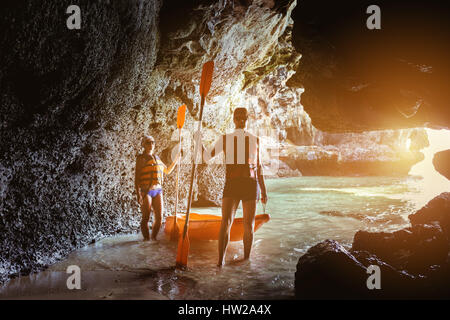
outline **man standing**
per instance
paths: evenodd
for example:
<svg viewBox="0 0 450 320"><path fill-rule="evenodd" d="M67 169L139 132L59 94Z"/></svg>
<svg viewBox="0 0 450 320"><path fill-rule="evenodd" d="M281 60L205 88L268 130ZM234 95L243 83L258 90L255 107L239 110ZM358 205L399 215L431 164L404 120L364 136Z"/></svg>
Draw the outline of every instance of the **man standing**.
<svg viewBox="0 0 450 320"><path fill-rule="evenodd" d="M207 152L202 145L203 153L208 160L223 152L226 166L226 177L222 201L222 218L218 244L219 254L218 267L224 264L226 252L229 240L230 231L239 202L242 200L244 228L244 259L246 260L250 258L253 241L254 226L257 201L261 198L262 203L266 204L267 200L267 196L260 158L259 138L245 131L248 117L247 108L236 108L233 117L235 128L233 133L224 135L215 143L213 149Z"/></svg>

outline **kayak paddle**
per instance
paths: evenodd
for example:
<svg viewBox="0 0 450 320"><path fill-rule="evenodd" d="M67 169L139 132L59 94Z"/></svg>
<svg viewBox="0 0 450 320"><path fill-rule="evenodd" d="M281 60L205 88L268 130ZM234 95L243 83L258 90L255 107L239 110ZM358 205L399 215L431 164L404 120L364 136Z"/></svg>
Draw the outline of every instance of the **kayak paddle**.
<svg viewBox="0 0 450 320"><path fill-rule="evenodd" d="M197 141L195 144L193 162L191 174L190 186L188 200L188 206L187 206L185 223L183 233L179 238L176 262L176 267L183 268L187 267L188 256L189 252L190 245L188 233L189 215L191 207L192 199L193 185L195 176L196 168L196 159L201 141ZM200 85L200 93L201 97L200 112L197 132L201 133L202 123L203 111L205 99L208 92L211 86L214 63L213 61L208 61L203 65L201 78Z"/></svg>
<svg viewBox="0 0 450 320"><path fill-rule="evenodd" d="M178 198L179 180L180 170L180 166L181 156L178 160L177 166L176 179L176 199L175 204L174 223L174 227L172 231L171 238L171 240L176 240L178 235L177 220L177 214ZM179 143L180 153L181 151L181 132L184 124L185 118L186 105L184 104L178 108L177 119L177 126L179 133Z"/></svg>

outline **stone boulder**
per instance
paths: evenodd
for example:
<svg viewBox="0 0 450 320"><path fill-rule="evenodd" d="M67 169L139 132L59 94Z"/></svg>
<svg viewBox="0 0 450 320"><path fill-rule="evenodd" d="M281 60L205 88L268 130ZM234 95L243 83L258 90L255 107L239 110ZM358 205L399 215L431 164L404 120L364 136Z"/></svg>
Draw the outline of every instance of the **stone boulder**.
<svg viewBox="0 0 450 320"><path fill-rule="evenodd" d="M372 233L364 231L359 231L355 234L352 247L352 251L359 251L364 250L376 255L382 260L400 270L404 270L416 274L426 274L432 265L441 265L445 263L447 258L449 248L447 239L441 228L437 223L430 225L416 225L391 233L382 232Z"/></svg>
<svg viewBox="0 0 450 320"><path fill-rule="evenodd" d="M298 261L295 276L295 286L296 298L301 299L330 299L340 297L349 299L358 297L367 290L366 285L366 271L364 266L341 245L337 242L333 240L326 240L309 249Z"/></svg>
<svg viewBox="0 0 450 320"><path fill-rule="evenodd" d="M374 255L364 251L350 252L337 242L333 240L326 240L311 248L299 259L295 276L295 295L297 299L366 299L389 298L399 298L412 297L423 286L421 280L405 272L397 270ZM367 270L368 265L376 265L380 267L381 277L381 290L368 289L367 284L368 275Z"/></svg>
<svg viewBox="0 0 450 320"><path fill-rule="evenodd" d="M385 232L372 233L364 231L359 231L355 234L352 247L349 252L337 242L332 240L326 240L309 249L306 254L299 258L295 275L295 290L296 298L303 299L322 299L326 298L351 299L378 299L437 298L441 299L450 297L449 219L450 193L442 193L417 212L409 216L412 226L391 233ZM377 265L381 272L381 290L368 290L366 284L368 276L365 269L371 265Z"/></svg>
<svg viewBox="0 0 450 320"><path fill-rule="evenodd" d="M445 150L447 151L442 151L435 154L433 160L433 164L436 170L443 175L448 179L450 179L450 150Z"/></svg>
<svg viewBox="0 0 450 320"><path fill-rule="evenodd" d="M415 226L421 224L425 224L438 223L442 229L447 238L450 239L450 192L445 192L436 197L429 202L422 208L415 213L410 215L408 217L412 225Z"/></svg>

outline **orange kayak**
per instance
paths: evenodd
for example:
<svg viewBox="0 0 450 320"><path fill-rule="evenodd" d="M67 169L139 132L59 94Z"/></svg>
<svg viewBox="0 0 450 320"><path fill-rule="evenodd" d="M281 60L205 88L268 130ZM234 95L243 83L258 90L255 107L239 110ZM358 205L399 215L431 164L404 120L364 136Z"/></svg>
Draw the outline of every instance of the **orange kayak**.
<svg viewBox="0 0 450 320"><path fill-rule="evenodd" d="M189 222L189 239L196 240L218 240L222 216L207 214L190 213ZM243 223L243 217L235 218L230 233L230 241L239 241L243 239L244 228ZM258 230L264 223L270 220L270 214L260 214L255 216L255 222L254 231ZM166 218L165 227L165 231L166 235L170 236L174 227L174 216L170 216ZM177 222L178 230L182 232L185 222L185 214L177 214Z"/></svg>

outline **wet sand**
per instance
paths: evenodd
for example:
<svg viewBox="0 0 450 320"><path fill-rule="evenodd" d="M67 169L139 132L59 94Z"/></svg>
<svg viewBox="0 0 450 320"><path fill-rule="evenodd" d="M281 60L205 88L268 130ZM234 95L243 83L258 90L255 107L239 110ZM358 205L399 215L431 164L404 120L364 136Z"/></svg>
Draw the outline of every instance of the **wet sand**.
<svg viewBox="0 0 450 320"><path fill-rule="evenodd" d="M72 275L59 271L44 271L39 273L13 279L0 289L0 299L13 300L121 300L125 299L142 300L167 300L167 297L153 290L154 286L155 273L150 271L133 272L121 271L111 271L103 270L101 271L86 271L81 273L81 289L68 289L66 284L68 277Z"/></svg>

